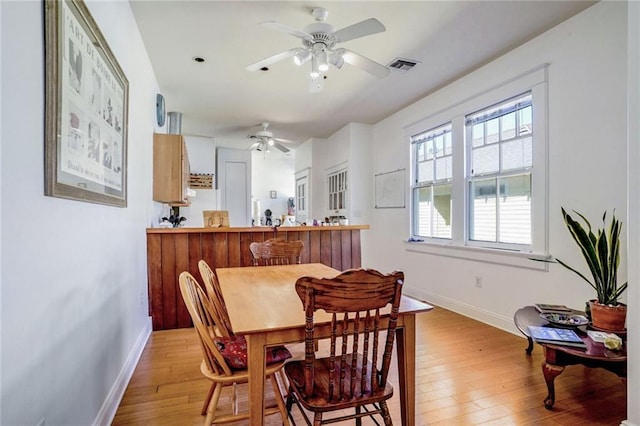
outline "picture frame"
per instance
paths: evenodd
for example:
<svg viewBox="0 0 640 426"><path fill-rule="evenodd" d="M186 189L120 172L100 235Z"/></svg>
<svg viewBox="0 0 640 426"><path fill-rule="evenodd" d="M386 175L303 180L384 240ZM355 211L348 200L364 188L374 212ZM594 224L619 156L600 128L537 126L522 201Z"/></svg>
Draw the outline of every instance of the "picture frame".
<svg viewBox="0 0 640 426"><path fill-rule="evenodd" d="M271 190L270 193L270 198L272 199L276 199L277 197L277 191L273 190Z"/></svg>
<svg viewBox="0 0 640 426"><path fill-rule="evenodd" d="M121 207L127 207L127 144L129 82L84 2L80 0L65 0L59 1L45 0L43 4L45 29L45 195L50 196Z"/></svg>

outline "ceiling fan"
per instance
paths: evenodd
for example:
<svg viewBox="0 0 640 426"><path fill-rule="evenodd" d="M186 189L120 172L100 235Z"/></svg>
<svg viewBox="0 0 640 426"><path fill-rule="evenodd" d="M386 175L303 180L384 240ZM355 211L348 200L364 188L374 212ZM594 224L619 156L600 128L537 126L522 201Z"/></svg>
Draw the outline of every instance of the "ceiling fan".
<svg viewBox="0 0 640 426"><path fill-rule="evenodd" d="M316 22L307 26L302 30L274 21L268 21L260 23L263 27L289 34L301 39L303 47L298 47L281 52L259 61L246 67L250 71L255 71L279 61L292 57L296 65L300 66L311 60L311 70L309 74L311 92L317 92L322 90L324 82L324 74L329 68L329 63L339 69L346 63L360 68L379 78L383 78L389 74L389 69L385 66L378 63L357 53L344 48L336 48L337 44L377 33L386 31L385 26L375 18L368 19L335 31L333 26L325 22L329 12L324 8L319 7L311 9L311 13Z"/></svg>
<svg viewBox="0 0 640 426"><path fill-rule="evenodd" d="M295 142L284 139L278 138L274 138L272 132L268 131L269 123L265 122L266 123L261 123L262 129L254 134L247 137L250 139L255 139L255 142L251 145L250 150L255 150L265 152L270 152L270 148L274 147L285 153L291 151L280 143L293 143Z"/></svg>

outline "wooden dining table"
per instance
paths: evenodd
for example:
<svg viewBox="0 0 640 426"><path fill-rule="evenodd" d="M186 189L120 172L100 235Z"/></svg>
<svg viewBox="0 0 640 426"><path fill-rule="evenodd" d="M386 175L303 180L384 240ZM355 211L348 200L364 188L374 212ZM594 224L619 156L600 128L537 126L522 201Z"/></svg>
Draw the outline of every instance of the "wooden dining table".
<svg viewBox="0 0 640 426"><path fill-rule="evenodd" d="M304 341L305 337L305 320L303 306L295 290L295 282L299 277L306 276L321 278L334 278L340 271L319 263L289 265L250 267L216 268L216 274L218 278L234 332L245 336L248 344L248 357L249 389L248 394L251 425L262 425L264 420L265 398L265 371L266 347ZM396 341L402 425L411 426L415 424L415 314L433 309L430 305L406 296L402 296L396 334ZM326 323L316 325L314 335L320 338L330 337L330 315L320 310L316 315L316 323L325 319ZM387 313L383 317L383 321L388 318Z"/></svg>

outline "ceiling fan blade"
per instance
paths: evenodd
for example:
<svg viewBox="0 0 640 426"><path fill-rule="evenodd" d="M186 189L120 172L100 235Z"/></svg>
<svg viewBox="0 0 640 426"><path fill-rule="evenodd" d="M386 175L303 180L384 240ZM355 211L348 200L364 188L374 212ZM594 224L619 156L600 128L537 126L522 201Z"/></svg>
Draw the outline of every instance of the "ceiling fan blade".
<svg viewBox="0 0 640 426"><path fill-rule="evenodd" d="M301 39L313 39L313 36L305 32L285 24L280 23L275 21L267 21L259 23L261 26L277 31L286 33L292 35Z"/></svg>
<svg viewBox="0 0 640 426"><path fill-rule="evenodd" d="M291 140L279 138L273 138L273 140L281 143L290 144L296 144L297 142Z"/></svg>
<svg viewBox="0 0 640 426"><path fill-rule="evenodd" d="M289 149L279 143L275 142L273 144L274 148L275 147L284 153L289 152Z"/></svg>
<svg viewBox="0 0 640 426"><path fill-rule="evenodd" d="M262 68L270 65L274 63L285 59L293 56L298 49L294 48L286 51L284 51L259 61L246 67L247 71L256 71Z"/></svg>
<svg viewBox="0 0 640 426"><path fill-rule="evenodd" d="M254 143L250 146L249 150L253 150L258 148L261 145L260 142L256 142Z"/></svg>
<svg viewBox="0 0 640 426"><path fill-rule="evenodd" d="M342 56L345 62L349 64L360 68L370 73L378 78L384 78L389 74L390 70L386 67L372 60L354 52L343 48L344 52Z"/></svg>
<svg viewBox="0 0 640 426"><path fill-rule="evenodd" d="M374 18L370 18L360 22L341 29L332 33L338 40L338 42L343 42L385 31L386 31L386 27L378 20Z"/></svg>

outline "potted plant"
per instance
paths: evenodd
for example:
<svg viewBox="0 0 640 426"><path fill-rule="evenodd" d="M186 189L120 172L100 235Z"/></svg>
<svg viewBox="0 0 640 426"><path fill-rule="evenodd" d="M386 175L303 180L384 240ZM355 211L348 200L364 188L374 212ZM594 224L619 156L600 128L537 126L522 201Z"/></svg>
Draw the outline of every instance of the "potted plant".
<svg viewBox="0 0 640 426"><path fill-rule="evenodd" d="M596 290L597 298L589 302L593 327L613 331L621 331L625 329L626 311L626 305L618 301L621 294L626 290L628 282L618 286L618 270L620 258L620 234L622 225L613 212L610 227L606 227L606 210L602 217L602 228L598 228L595 233L587 219L581 214L574 211L582 220L584 224L574 219L562 208L564 221L573 239L579 247L592 275L591 279L565 262L556 258L556 262L575 273L583 279Z"/></svg>

